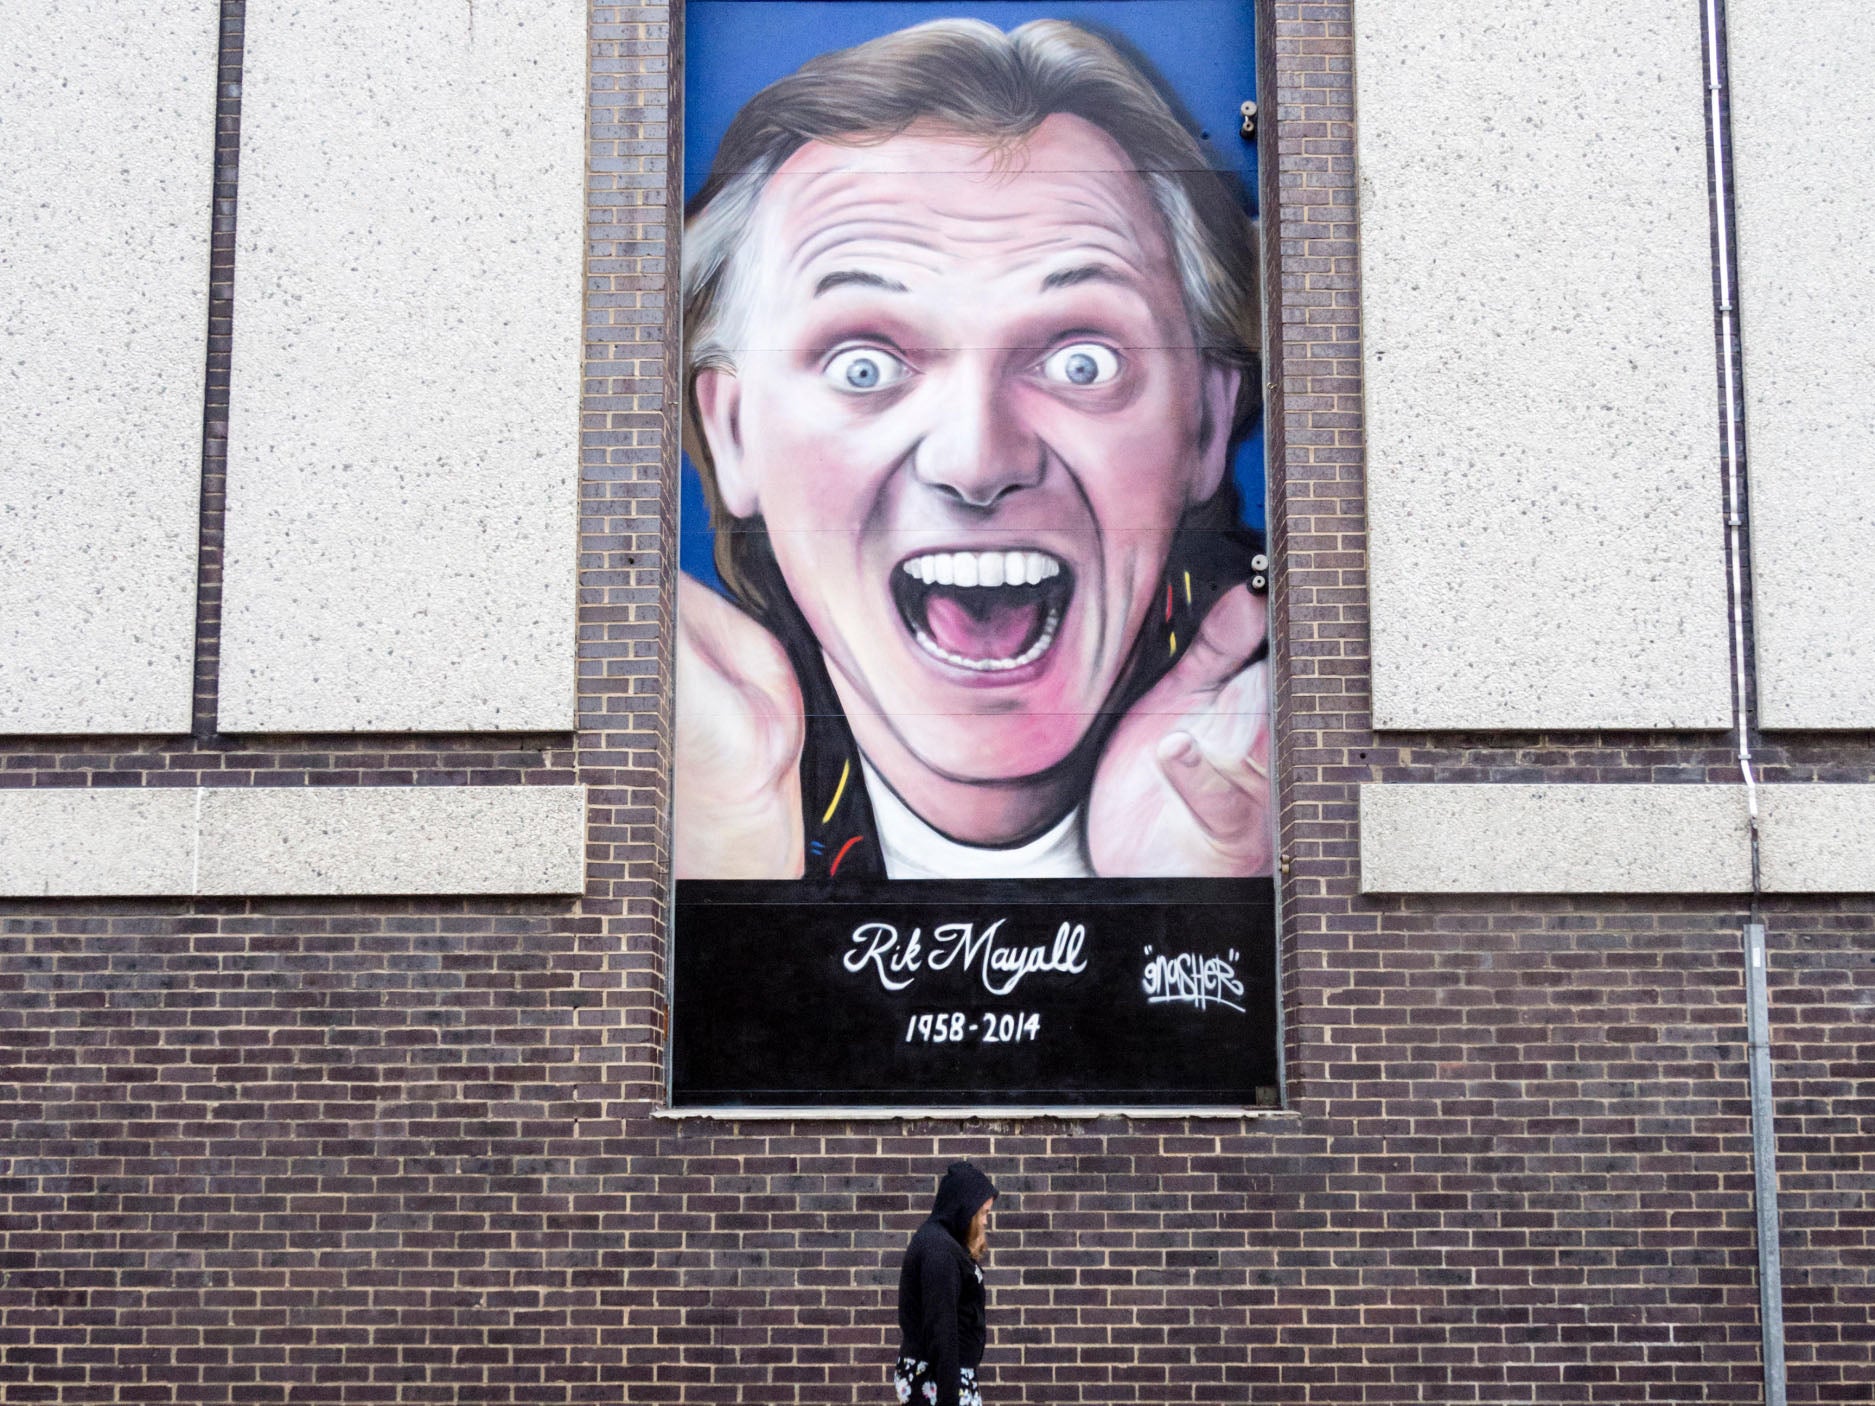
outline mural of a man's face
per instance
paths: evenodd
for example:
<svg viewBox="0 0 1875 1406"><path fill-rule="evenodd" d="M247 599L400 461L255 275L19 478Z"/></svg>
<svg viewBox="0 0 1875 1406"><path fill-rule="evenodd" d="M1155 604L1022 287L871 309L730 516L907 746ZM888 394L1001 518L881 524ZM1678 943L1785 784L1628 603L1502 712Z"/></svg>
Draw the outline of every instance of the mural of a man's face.
<svg viewBox="0 0 1875 1406"><path fill-rule="evenodd" d="M1181 514L1220 486L1238 374L1205 360L1195 346L1164 219L1119 146L1082 118L1055 114L1017 145L995 148L942 129L917 128L874 145L807 144L767 182L734 275L744 309L735 369L699 371L695 393L724 503L736 516L764 518L785 583L823 650L847 715L889 733L895 751L952 782L1004 781L1037 775L1069 758L1109 701L1148 614L1163 597L1165 563Z"/></svg>

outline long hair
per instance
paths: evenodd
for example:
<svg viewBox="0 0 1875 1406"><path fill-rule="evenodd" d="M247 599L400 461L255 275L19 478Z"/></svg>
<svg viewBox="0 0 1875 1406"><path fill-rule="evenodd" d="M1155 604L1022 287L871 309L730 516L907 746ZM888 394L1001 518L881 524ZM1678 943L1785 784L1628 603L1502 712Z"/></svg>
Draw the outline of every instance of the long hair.
<svg viewBox="0 0 1875 1406"><path fill-rule="evenodd" d="M970 1223L968 1242L965 1247L972 1260L981 1262L987 1250L987 1233L980 1212Z"/></svg>

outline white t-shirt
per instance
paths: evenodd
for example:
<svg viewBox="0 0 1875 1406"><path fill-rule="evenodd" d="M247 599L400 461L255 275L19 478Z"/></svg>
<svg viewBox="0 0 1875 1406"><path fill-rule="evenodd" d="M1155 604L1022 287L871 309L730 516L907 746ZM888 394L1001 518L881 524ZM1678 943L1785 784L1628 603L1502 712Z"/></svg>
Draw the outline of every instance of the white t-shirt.
<svg viewBox="0 0 1875 1406"><path fill-rule="evenodd" d="M1020 845L1009 847L980 847L955 842L932 828L901 801L862 757L861 768L875 819L887 876L892 879L1083 878L1094 877L1082 844L1080 807L1039 837Z"/></svg>

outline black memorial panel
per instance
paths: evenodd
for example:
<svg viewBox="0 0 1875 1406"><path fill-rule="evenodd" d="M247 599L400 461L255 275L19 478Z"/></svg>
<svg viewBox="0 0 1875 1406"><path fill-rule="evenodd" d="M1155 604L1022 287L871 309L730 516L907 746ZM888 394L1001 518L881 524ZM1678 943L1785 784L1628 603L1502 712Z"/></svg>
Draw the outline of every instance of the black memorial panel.
<svg viewBox="0 0 1875 1406"><path fill-rule="evenodd" d="M1116 880L788 882L679 881L672 977L672 1096L674 1106L1235 1106L1273 1102L1277 1071L1273 893L1270 880Z"/></svg>

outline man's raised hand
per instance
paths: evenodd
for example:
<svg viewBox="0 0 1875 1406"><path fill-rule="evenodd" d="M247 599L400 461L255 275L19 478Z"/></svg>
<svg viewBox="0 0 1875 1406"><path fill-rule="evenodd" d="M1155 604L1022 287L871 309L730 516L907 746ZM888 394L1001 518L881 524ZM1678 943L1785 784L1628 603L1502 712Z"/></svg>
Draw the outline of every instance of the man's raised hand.
<svg viewBox="0 0 1875 1406"><path fill-rule="evenodd" d="M1267 635L1266 602L1240 585L1225 594L1211 610L1184 657L1121 720L1103 751L1089 800L1087 822L1090 857L1096 873L1107 876L1246 877L1270 873L1273 850L1270 771L1271 730L1268 658L1247 663Z"/></svg>
<svg viewBox="0 0 1875 1406"><path fill-rule="evenodd" d="M803 830L799 768L804 736L804 709L798 683L781 644L760 624L710 589L680 574L676 640L677 715L675 757L674 860L677 878L746 879L800 878L803 870Z"/></svg>

